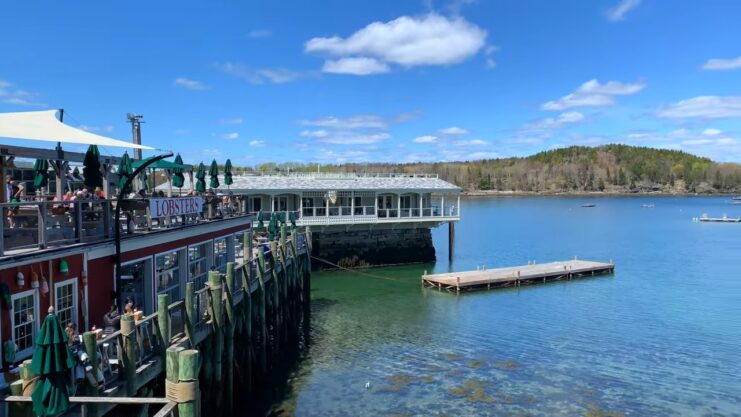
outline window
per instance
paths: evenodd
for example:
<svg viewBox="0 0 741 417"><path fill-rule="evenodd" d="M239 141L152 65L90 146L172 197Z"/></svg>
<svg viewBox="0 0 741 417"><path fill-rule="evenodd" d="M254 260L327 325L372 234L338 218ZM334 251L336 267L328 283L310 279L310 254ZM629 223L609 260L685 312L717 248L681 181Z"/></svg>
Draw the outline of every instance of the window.
<svg viewBox="0 0 741 417"><path fill-rule="evenodd" d="M243 259L244 257L244 250L243 252L244 246L243 247L244 241L244 232L239 232L234 234L234 247L235 259Z"/></svg>
<svg viewBox="0 0 741 417"><path fill-rule="evenodd" d="M17 346L18 350L17 359L28 357L33 350L36 337L38 323L37 318L37 294L35 290L30 290L12 296L12 303L13 307L12 318L12 332L13 340Z"/></svg>
<svg viewBox="0 0 741 417"><path fill-rule="evenodd" d="M63 326L72 323L79 325L78 320L79 316L77 312L77 279L73 278L59 283L55 283L55 310L56 314Z"/></svg>
<svg viewBox="0 0 741 417"><path fill-rule="evenodd" d="M214 264L215 269L222 273L226 273L226 264L228 261L228 249L227 238L223 238L219 239L214 239Z"/></svg>
<svg viewBox="0 0 741 417"><path fill-rule="evenodd" d="M274 211L287 211L288 203L288 198L284 196L285 197L278 197L276 198L277 206L277 210Z"/></svg>
<svg viewBox="0 0 741 417"><path fill-rule="evenodd" d="M195 282L195 289L198 290L202 288L206 283L208 270L208 249L207 247L208 243L196 245L188 247L189 273L188 280Z"/></svg>
<svg viewBox="0 0 741 417"><path fill-rule="evenodd" d="M253 208L253 212L258 212L262 210L261 205L262 200L261 197L254 197L252 198Z"/></svg>
<svg viewBox="0 0 741 417"><path fill-rule="evenodd" d="M156 294L168 294L171 302L173 302L181 299L180 282L180 259L181 251L172 251L167 253L156 255L155 262Z"/></svg>
<svg viewBox="0 0 741 417"><path fill-rule="evenodd" d="M152 258L148 257L123 264L121 268L119 296L120 305L124 306L129 298L133 300L135 309L143 310L145 314L150 314L153 309L152 300L152 294L151 290L146 290L152 288Z"/></svg>

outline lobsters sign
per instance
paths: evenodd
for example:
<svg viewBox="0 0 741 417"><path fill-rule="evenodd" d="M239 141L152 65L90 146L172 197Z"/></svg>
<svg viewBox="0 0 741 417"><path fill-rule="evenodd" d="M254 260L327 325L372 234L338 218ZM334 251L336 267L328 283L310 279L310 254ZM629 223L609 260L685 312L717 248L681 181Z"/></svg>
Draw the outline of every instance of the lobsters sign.
<svg viewBox="0 0 741 417"><path fill-rule="evenodd" d="M203 198L199 196L193 196L191 197L155 198L151 198L149 201L150 207L150 216L153 218L172 216L197 214L202 212L203 204Z"/></svg>

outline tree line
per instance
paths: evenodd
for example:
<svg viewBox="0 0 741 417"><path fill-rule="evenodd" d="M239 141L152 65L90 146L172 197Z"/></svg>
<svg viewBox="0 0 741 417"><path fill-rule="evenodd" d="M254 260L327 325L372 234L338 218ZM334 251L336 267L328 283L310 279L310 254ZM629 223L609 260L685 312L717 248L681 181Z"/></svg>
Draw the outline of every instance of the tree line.
<svg viewBox="0 0 741 417"><path fill-rule="evenodd" d="M452 162L427 162L396 164L386 163L354 163L321 165L319 169L324 172L434 173L468 191L532 192L617 192L735 193L741 191L741 165L733 163L717 163L707 158L696 156L682 151L641 147L617 144L595 147L575 146L541 152L531 156ZM316 171L317 165L293 163L277 164L271 163L253 167L259 171Z"/></svg>

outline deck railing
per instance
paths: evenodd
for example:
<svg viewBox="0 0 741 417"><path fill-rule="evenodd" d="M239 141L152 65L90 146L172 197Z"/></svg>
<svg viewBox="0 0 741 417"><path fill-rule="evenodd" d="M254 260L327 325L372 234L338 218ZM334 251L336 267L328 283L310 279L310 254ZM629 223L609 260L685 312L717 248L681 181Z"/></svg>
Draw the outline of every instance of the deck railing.
<svg viewBox="0 0 741 417"><path fill-rule="evenodd" d="M0 223L0 257L30 251L79 243L88 243L106 240L114 236L115 229L114 210L118 202L114 200L92 200L60 201L35 201L0 204L3 219ZM194 214L153 218L150 212L150 198L122 200L120 224L123 236L147 233L160 230L166 230L201 223L251 215L246 209L246 198L240 195L225 198L219 197L205 197L202 212Z"/></svg>

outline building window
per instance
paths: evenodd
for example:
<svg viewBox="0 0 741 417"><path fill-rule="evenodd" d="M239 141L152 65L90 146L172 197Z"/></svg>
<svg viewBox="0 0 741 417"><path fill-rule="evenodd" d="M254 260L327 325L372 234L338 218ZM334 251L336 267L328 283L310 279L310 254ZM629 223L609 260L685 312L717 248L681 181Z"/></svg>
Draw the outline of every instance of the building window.
<svg viewBox="0 0 741 417"><path fill-rule="evenodd" d="M214 240L214 262L213 264L215 269L222 273L226 273L226 264L228 261L228 250L227 237L223 238Z"/></svg>
<svg viewBox="0 0 741 417"><path fill-rule="evenodd" d="M180 261L181 251L172 251L166 253L160 254L156 256L155 261L156 294L168 294L171 302L182 299L180 288Z"/></svg>
<svg viewBox="0 0 741 417"><path fill-rule="evenodd" d="M54 284L55 290L55 312L61 323L65 326L70 323L78 324L77 321L79 317L77 313L77 278Z"/></svg>
<svg viewBox="0 0 741 417"><path fill-rule="evenodd" d="M244 263L244 232L239 232L234 234L234 245L235 261L241 259Z"/></svg>
<svg viewBox="0 0 741 417"><path fill-rule="evenodd" d="M17 359L28 357L33 350L36 337L37 327L38 323L37 318L37 294L35 290L30 290L12 296L12 303L13 307L12 318L12 330L13 340L18 348Z"/></svg>
<svg viewBox="0 0 741 417"><path fill-rule="evenodd" d="M253 208L253 212L258 212L262 210L262 198L260 197L254 197L252 198Z"/></svg>
<svg viewBox="0 0 741 417"><path fill-rule="evenodd" d="M121 305L124 307L129 299L133 300L135 309L143 310L145 314L149 314L154 309L151 302L152 274L152 259L149 257L122 265L120 279L120 295Z"/></svg>
<svg viewBox="0 0 741 417"><path fill-rule="evenodd" d="M208 243L201 244L188 247L189 271L189 275L188 280L195 282L195 289L198 290L202 288L206 283L209 265L208 264L208 249L207 247Z"/></svg>

